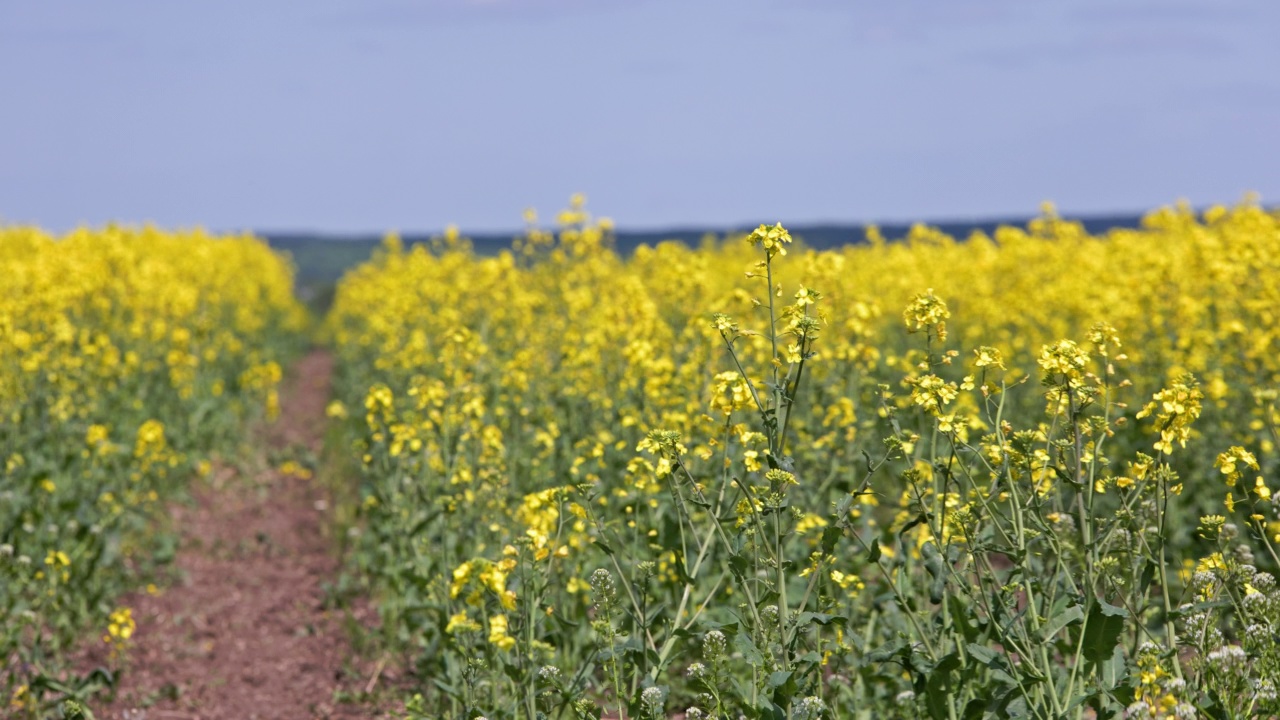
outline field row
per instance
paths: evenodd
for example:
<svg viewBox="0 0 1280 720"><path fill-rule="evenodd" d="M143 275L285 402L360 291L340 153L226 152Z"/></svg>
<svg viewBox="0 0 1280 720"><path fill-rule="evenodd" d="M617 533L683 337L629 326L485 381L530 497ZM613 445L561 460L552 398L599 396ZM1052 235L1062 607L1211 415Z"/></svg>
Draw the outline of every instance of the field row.
<svg viewBox="0 0 1280 720"><path fill-rule="evenodd" d="M0 464L0 686L6 711L44 717L53 701L67 695L86 697L92 689L108 683L137 626L130 608L115 605L120 594L147 584L173 551L172 535L164 530L165 502L183 494L193 474L209 471L211 455L239 446L247 422L276 413L281 365L296 349L308 318L293 297L290 266L257 239L113 228L56 238L30 228L0 228L0 265L5 269L0 299ZM100 672L67 679L67 656L93 643L106 644L112 661Z"/></svg>
<svg viewBox="0 0 1280 720"><path fill-rule="evenodd" d="M1151 212L1140 229L1093 235L1049 209L1027 226L959 240L927 228L838 250L813 251L779 225L694 248L669 242L620 256L611 232L576 199L552 232L533 226L505 252L480 256L456 232L407 250L392 236L370 262L346 274L321 329L338 360L326 478L346 556L344 588L369 594L382 618L374 645L409 666L414 685L403 711L409 718L720 718L1237 717L1280 714L1279 515L1273 505L1280 437L1280 214L1249 203L1197 213L1181 206ZM197 476L245 442L247 430L276 413L282 368L308 336L310 319L293 298L290 264L256 239L114 228L54 238L29 228L0 229L6 284L0 294L0 666L0 687L12 712L39 717L65 696L87 697L126 657L136 620L116 598L153 581L174 547L163 510ZM69 675L67 660L89 641L110 650L105 673Z"/></svg>
<svg viewBox="0 0 1280 720"><path fill-rule="evenodd" d="M1272 575L1280 520L1269 499L1275 483L1280 289L1280 215L1247 203L1197 214L1180 206L1150 213L1142 228L1093 236L1048 209L1028 226L957 240L926 228L837 251L808 251L779 225L697 249L666 243L623 258L610 250L611 234L576 203L554 233L533 228L508 252L480 258L456 235L406 251L395 241L341 282L327 328L339 358L340 399L330 413L342 419L360 477L351 567L378 599L388 642L414 656L423 685L410 709L423 717L840 717L1096 716L1278 713L1280 593Z"/></svg>

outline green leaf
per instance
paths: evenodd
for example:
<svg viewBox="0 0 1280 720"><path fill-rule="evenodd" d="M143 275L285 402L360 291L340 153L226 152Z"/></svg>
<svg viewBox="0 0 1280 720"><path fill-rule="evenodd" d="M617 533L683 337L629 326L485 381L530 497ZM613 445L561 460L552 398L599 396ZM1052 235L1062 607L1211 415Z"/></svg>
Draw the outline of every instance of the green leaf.
<svg viewBox="0 0 1280 720"><path fill-rule="evenodd" d="M766 699L761 699L759 707L755 709L755 716L761 720L786 720L786 714L783 709Z"/></svg>
<svg viewBox="0 0 1280 720"><path fill-rule="evenodd" d="M734 650L742 655L743 659L748 665L759 666L764 663L764 658L762 653L758 650L749 634L744 631L739 631L734 637L732 644Z"/></svg>
<svg viewBox="0 0 1280 720"><path fill-rule="evenodd" d="M833 624L843 626L847 624L847 618L840 615L810 612L804 612L799 615L796 620L797 624L801 626L813 622L823 626L827 626Z"/></svg>
<svg viewBox="0 0 1280 720"><path fill-rule="evenodd" d="M942 603L945 597L945 590L946 582L945 577L939 576L934 579L930 586L930 599L933 604L937 605Z"/></svg>
<svg viewBox="0 0 1280 720"><path fill-rule="evenodd" d="M952 594L947 599L953 624L960 631L966 642L971 643L977 640L980 633L981 627L979 619L975 613L970 612L967 602L960 594Z"/></svg>
<svg viewBox="0 0 1280 720"><path fill-rule="evenodd" d="M1200 705L1200 709L1205 715L1213 720L1229 720L1231 717L1226 710L1217 691L1211 689L1208 694L1208 701Z"/></svg>
<svg viewBox="0 0 1280 720"><path fill-rule="evenodd" d="M867 654L866 658L868 662L877 663L887 662L904 650L909 651L909 647L905 641L888 642Z"/></svg>
<svg viewBox="0 0 1280 720"><path fill-rule="evenodd" d="M1004 685L1015 686L1019 684L1014 674L1014 669L1004 654L974 643L970 643L966 647L970 657L988 668L993 679Z"/></svg>
<svg viewBox="0 0 1280 720"><path fill-rule="evenodd" d="M873 539L868 550L868 554L867 558L869 563L876 563L882 555L882 550L880 545L878 539Z"/></svg>
<svg viewBox="0 0 1280 720"><path fill-rule="evenodd" d="M772 702L781 707L789 706L791 699L798 691L792 672L786 671L778 671L770 674L766 683L766 688L772 692Z"/></svg>
<svg viewBox="0 0 1280 720"><path fill-rule="evenodd" d="M1158 568L1154 560L1148 558L1144 564L1140 580L1140 588L1148 588L1154 580Z"/></svg>
<svg viewBox="0 0 1280 720"><path fill-rule="evenodd" d="M1127 661L1123 647L1118 643L1111 657L1101 665L1099 676L1099 681L1102 687L1109 692L1115 690L1127 678Z"/></svg>
<svg viewBox="0 0 1280 720"><path fill-rule="evenodd" d="M703 629L697 634L699 635L703 632L714 630L721 630L727 637L736 634L739 630L739 624L736 620L722 623L711 620L703 620L699 622L699 627Z"/></svg>
<svg viewBox="0 0 1280 720"><path fill-rule="evenodd" d="M925 704L930 716L934 720L947 720L951 701L957 695L953 691L951 679L951 672L961 667L961 662L957 653L953 651L941 659L928 675L924 683L924 694Z"/></svg>
<svg viewBox="0 0 1280 720"><path fill-rule="evenodd" d="M1005 719L1012 717L1008 709L1013 700L1022 698L1020 689L1015 685L1008 688L1003 692L996 695L991 698L986 707L986 711L997 718Z"/></svg>
<svg viewBox="0 0 1280 720"><path fill-rule="evenodd" d="M1082 657L1093 666L1100 665L1112 657L1125 626L1125 621L1130 616L1126 609L1108 604L1104 601L1098 600L1090 610L1085 625L1082 650Z"/></svg>
<svg viewBox="0 0 1280 720"><path fill-rule="evenodd" d="M926 522L928 518L927 514L921 513L913 519L905 524L902 529L898 533L899 537L905 535L909 530L918 525Z"/></svg>
<svg viewBox="0 0 1280 720"><path fill-rule="evenodd" d="M831 525L824 529L820 544L822 553L825 555L831 555L838 541L843 534L843 529L836 525Z"/></svg>
<svg viewBox="0 0 1280 720"><path fill-rule="evenodd" d="M521 666L503 661L502 666L504 674L519 686L524 682L524 676Z"/></svg>
<svg viewBox="0 0 1280 720"><path fill-rule="evenodd" d="M966 646L969 655L982 664L987 665L991 664L999 655L999 654L987 647L971 643Z"/></svg>
<svg viewBox="0 0 1280 720"><path fill-rule="evenodd" d="M925 562L925 567L933 579L930 588L930 599L933 604L941 604L944 598L946 579L946 568L944 560L933 542L926 542L921 548L921 554Z"/></svg>
<svg viewBox="0 0 1280 720"><path fill-rule="evenodd" d="M815 651L811 651L796 658L797 666L805 666L799 674L802 678L815 669L821 667L822 663L822 656Z"/></svg>
<svg viewBox="0 0 1280 720"><path fill-rule="evenodd" d="M448 696L452 698L459 698L461 697L455 686L444 681L438 678L433 678L432 683L436 688L440 690Z"/></svg>
<svg viewBox="0 0 1280 720"><path fill-rule="evenodd" d="M1085 615L1081 606L1077 604L1069 606L1050 619L1041 629L1040 637L1043 642L1052 642L1055 636L1064 628L1084 621Z"/></svg>

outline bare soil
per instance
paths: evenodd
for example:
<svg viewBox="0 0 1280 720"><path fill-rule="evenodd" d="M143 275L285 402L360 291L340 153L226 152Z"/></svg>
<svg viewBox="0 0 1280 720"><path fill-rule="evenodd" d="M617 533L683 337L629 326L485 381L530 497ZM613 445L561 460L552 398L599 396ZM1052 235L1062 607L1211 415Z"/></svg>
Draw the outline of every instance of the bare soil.
<svg viewBox="0 0 1280 720"><path fill-rule="evenodd" d="M248 474L228 464L194 490L195 503L172 508L173 522L183 538L174 562L179 580L154 594L140 593L120 601L133 609L138 629L113 701L94 709L98 718L150 720L329 718L375 717L381 713L368 702L354 703L345 699L365 696L379 682L389 680L381 665L352 657L348 623L369 624L372 613L363 605L344 611L328 607L324 584L333 580L340 568L326 518L328 501L320 483L283 473L260 458L233 464L261 468ZM329 354L316 350L295 365L282 391L280 420L262 429L267 455L320 454L332 364Z"/></svg>

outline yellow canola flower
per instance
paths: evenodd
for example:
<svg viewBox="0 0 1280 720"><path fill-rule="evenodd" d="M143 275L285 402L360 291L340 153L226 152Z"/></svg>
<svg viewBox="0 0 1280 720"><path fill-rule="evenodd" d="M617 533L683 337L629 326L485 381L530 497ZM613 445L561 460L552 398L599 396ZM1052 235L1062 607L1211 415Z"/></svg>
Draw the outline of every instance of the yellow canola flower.
<svg viewBox="0 0 1280 720"><path fill-rule="evenodd" d="M1254 492L1260 499L1265 501L1271 499L1271 492L1262 476L1256 476Z"/></svg>
<svg viewBox="0 0 1280 720"><path fill-rule="evenodd" d="M1155 424L1161 438L1154 444L1154 448L1166 454L1172 454L1174 441L1184 448L1191 435L1191 424L1201 415L1203 394L1195 377L1189 374L1184 374L1176 380L1172 386L1156 392L1150 401L1135 416L1141 419L1150 416L1155 417Z"/></svg>
<svg viewBox="0 0 1280 720"><path fill-rule="evenodd" d="M779 223L772 226L762 224L748 236L747 240L751 245L761 247L766 251L767 258L771 259L777 255L786 255L787 251L786 246L792 243L792 238L789 232Z"/></svg>
<svg viewBox="0 0 1280 720"><path fill-rule="evenodd" d="M897 508L923 502L933 507L911 541L882 548L882 554L919 552L928 544L981 543L984 503L1018 502L1057 509L1061 492L1115 493L1099 506L1137 505L1174 468L1188 487L1179 505L1221 497L1201 491L1219 475L1251 502L1271 494L1245 455L1236 453L1205 474L1213 455L1236 442L1266 464L1276 398L1262 394L1279 379L1280 213L1249 203L1200 216L1182 207L1156 210L1137 228L1095 233L1050 211L1030 224L959 239L923 226L892 243L870 230L865 244L815 251L777 225L691 247L668 241L615 253L582 204L571 202L559 231L530 228L511 249L482 255L460 241L454 247L388 244L342 280L324 328L351 383L340 402L365 423L354 440L380 504L370 509L369 538L394 539L390 567L431 568L439 549L401 541L426 517L467 529L449 558L495 558L505 545L524 567L505 571L511 584L532 564L548 578L542 608L582 605L598 542L627 557L659 559L679 538L680 521L698 524L714 513L756 543L777 536L788 553L813 552L831 486L852 492L872 458L890 457L874 482L886 508L853 507L849 517L885 536L918 513L890 522ZM454 568L449 594L481 621L506 607L479 560ZM991 471L990 496L952 492L956 483L989 481L938 461L947 447L977 448ZM822 337L813 346L796 318L822 315ZM914 470L918 498L897 499L906 470ZM822 567L825 578L854 587L853 574ZM1077 452L1099 471L1079 476L1071 461ZM1074 514L1063 512L1053 529L1067 534ZM1048 414L1038 379L1053 381ZM771 319L769 307L787 302L792 309ZM1078 437L1067 423L1084 407ZM763 286L762 254L773 282ZM1196 506L1196 518L1222 508Z"/></svg>
<svg viewBox="0 0 1280 720"><path fill-rule="evenodd" d="M446 629L446 633L453 634L478 631L482 629L479 623L471 619L466 611L461 611L450 616Z"/></svg>
<svg viewBox="0 0 1280 720"><path fill-rule="evenodd" d="M506 615L499 614L489 618L489 630L488 642L502 650L509 650L515 645L516 640L508 634L508 620Z"/></svg>
<svg viewBox="0 0 1280 720"><path fill-rule="evenodd" d="M109 617L107 636L105 640L118 644L128 641L132 636L136 628L136 624L132 616L131 608L119 608L111 613Z"/></svg>
<svg viewBox="0 0 1280 720"><path fill-rule="evenodd" d="M1244 448L1239 446L1233 446L1228 451L1218 454L1215 465L1224 476L1224 480L1228 487L1234 487L1246 468L1258 471L1259 465L1255 456Z"/></svg>

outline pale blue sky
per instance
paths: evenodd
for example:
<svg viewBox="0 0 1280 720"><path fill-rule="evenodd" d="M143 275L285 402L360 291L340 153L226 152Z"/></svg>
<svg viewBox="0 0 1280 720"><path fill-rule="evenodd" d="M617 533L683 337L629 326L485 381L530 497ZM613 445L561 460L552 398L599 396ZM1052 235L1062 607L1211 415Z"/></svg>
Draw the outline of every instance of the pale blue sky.
<svg viewBox="0 0 1280 720"><path fill-rule="evenodd" d="M1232 202L1249 189L1280 199L1280 4L1274 0L1084 0L1069 3L1028 0L417 0L191 0L0 0L0 218L60 228L109 220L269 230L432 231L452 221L471 231L517 228L523 207L535 205L548 217L575 191L587 192L593 209L633 228L771 220L788 222L906 220L1031 214L1045 198L1074 214L1143 209L1184 197L1195 203Z"/></svg>

